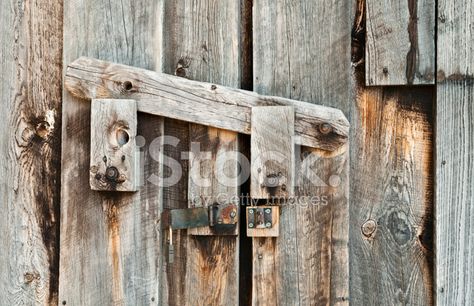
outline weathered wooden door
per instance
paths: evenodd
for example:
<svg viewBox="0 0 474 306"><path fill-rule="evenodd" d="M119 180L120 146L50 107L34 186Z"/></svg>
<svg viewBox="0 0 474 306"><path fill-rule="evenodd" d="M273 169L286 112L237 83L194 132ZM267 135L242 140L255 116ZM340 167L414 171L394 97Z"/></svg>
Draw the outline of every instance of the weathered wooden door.
<svg viewBox="0 0 474 306"><path fill-rule="evenodd" d="M473 251L473 146L474 142L472 0L357 0L349 1L327 0L3 0L0 12L0 93L4 115L0 125L4 135L0 140L0 243L2 251L0 258L0 304L132 305L137 304L347 304L347 280L351 305L407 304L430 305L472 304L474 294ZM257 143L284 149L288 141L266 143L265 133L286 135L291 121L284 111L269 116L249 107L232 111L232 118L221 119L230 108L207 107L202 114L191 108L194 102L231 102L241 93L237 88L341 109L351 124L350 143L322 148L307 144L294 152L294 169L304 169L303 158L314 159L321 186L302 184L298 196L322 192L334 195L332 205L293 209L280 202L278 237L248 237L249 220L241 204L238 235L216 235L208 228L169 231L162 213L212 202L221 194L231 198L252 192L251 180L242 184L232 179L223 185L213 170L224 168L229 177L240 174L240 166L219 163L218 155L238 156L252 163L252 127L262 136ZM137 115L136 150L126 151L124 163L132 162L131 154L139 152L138 182L172 176L175 172L165 164L174 159L181 170L180 180L170 186L148 183L127 186L135 192L98 191L91 189L91 135L109 132L91 126L91 98L135 100ZM66 68L82 56L136 67L177 76L162 84L143 84L102 70L88 71L93 92L69 92L65 87ZM347 145L350 149L350 278L347 273L345 224L347 197L341 196L346 185ZM182 116L199 115L228 125L214 127ZM209 82L184 93L175 88L191 80ZM98 167L97 183L116 174L113 168L106 174ZM272 104L284 100L255 95L255 101ZM313 137L332 131L320 123ZM197 186L192 177L208 179L209 185ZM195 144L211 154L192 155ZM179 141L168 144L156 138L166 135ZM162 113L158 104L173 107L173 113ZM127 136L119 131L115 140L125 144ZM169 240L174 244L174 258L170 261ZM122 154L106 161L122 163ZM202 89L213 99L202 101ZM98 155L99 167L107 164ZM225 85L228 95L221 99Z"/></svg>
<svg viewBox="0 0 474 306"><path fill-rule="evenodd" d="M72 166L65 159L66 173L74 172L75 182L70 188L82 187L81 193L68 193L63 223L65 251L61 255L61 275L77 275L80 284L64 280L59 296L65 303L92 304L123 303L127 304L222 305L253 304L332 304L348 301L348 146L349 124L341 111L327 107L225 87L89 58L78 58L67 67L64 85L79 105L93 105L82 114L89 135L68 134L71 138L91 139L79 150L90 156L87 167ZM167 126L184 126L167 134ZM165 204L170 200L179 201L180 205ZM148 114L138 116L137 111Z"/></svg>

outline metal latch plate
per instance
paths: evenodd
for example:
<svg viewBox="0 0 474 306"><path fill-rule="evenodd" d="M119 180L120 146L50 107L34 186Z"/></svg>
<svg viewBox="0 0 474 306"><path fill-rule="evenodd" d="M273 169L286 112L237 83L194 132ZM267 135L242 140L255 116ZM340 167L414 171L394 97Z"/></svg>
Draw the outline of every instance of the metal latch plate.
<svg viewBox="0 0 474 306"><path fill-rule="evenodd" d="M279 234L279 206L256 206L252 207L247 207L246 212L247 236L254 237L277 237Z"/></svg>

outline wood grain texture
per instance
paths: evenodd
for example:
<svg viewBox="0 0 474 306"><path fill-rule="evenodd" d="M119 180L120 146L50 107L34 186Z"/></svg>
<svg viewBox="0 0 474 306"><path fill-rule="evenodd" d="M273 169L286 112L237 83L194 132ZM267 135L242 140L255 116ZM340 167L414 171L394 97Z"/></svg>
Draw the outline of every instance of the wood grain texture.
<svg viewBox="0 0 474 306"><path fill-rule="evenodd" d="M188 191L189 207L206 207L215 203L222 204L233 203L239 206L238 194L239 196L239 163L240 159L237 133L230 131L207 127L202 125L190 124L191 154L189 161L189 174ZM188 228L188 234L195 235L214 235L214 232L208 227ZM231 235L238 235L238 226L235 230L225 233Z"/></svg>
<svg viewBox="0 0 474 306"><path fill-rule="evenodd" d="M160 304L159 286L161 257L160 215L162 203L162 192L160 187L149 182L136 193L112 193L91 191L88 185L89 175L87 170L90 163L90 104L85 104L64 92L63 111L61 214L61 246L59 302L68 305L127 305ZM92 56L145 68L154 69L158 55L154 47L155 27L160 24L159 1L102 1L64 1L64 59L65 66L81 55ZM144 137L142 148L144 158L143 173L146 178L162 173L162 164L155 159L162 150L160 142L151 142L154 138L163 135L163 122L161 118L138 114L138 134Z"/></svg>
<svg viewBox="0 0 474 306"><path fill-rule="evenodd" d="M473 182L474 178L474 85L471 80L451 81L438 86L437 92L436 165L436 185L435 200L437 204L436 213L436 296L437 305L469 305L474 303L474 288L471 284L474 280L474 256L472 252L474 245L473 224L474 212L472 208L474 204Z"/></svg>
<svg viewBox="0 0 474 306"><path fill-rule="evenodd" d="M61 139L62 35L62 1L10 1L1 2L0 17L0 103L2 110L0 145L0 243L1 247L0 266L0 303L6 305L56 305L58 296L59 248L59 220L60 192L59 188Z"/></svg>
<svg viewBox="0 0 474 306"><path fill-rule="evenodd" d="M169 85L174 86L159 92L157 96L171 92L179 93L178 102L188 99L204 101L198 89L179 91L176 86L181 83L192 84L188 79L217 83L238 88L240 84L240 1L197 0L165 1L164 12L163 35L161 44L163 63L163 72L177 75ZM172 284L181 295L179 299L169 305L237 305L239 300L238 291L239 251L238 238L234 236L180 236L183 240L180 249L186 258L175 258L175 264L184 270L169 270L167 276L172 277L178 277L182 282ZM234 155L238 150L238 137L236 132L223 131L213 128L185 124L181 122L182 127L188 128L188 133L181 134L179 138L190 135L182 141L188 141L188 147L193 142L199 141L202 149L208 150L217 157L204 165L202 174L211 180L211 187L197 188L191 180L187 182L194 197L209 196L214 199L221 193L228 196L238 195L238 185L236 180L231 180L227 186L215 184L218 180L213 170L220 166L216 153L229 152ZM175 114L180 108L190 113L197 112L185 105L176 105L172 107ZM220 91L221 85L214 90L209 83L203 89L213 95ZM154 94L152 88L159 84L153 80L144 92ZM193 198L189 198L185 205L192 205ZM168 295L170 302L174 298L171 291ZM234 163L234 169L229 169L232 175L237 169ZM216 117L208 113L207 118ZM134 82L138 87L145 85ZM194 164L198 160L193 160L189 162ZM224 111L217 117L222 118ZM180 235L187 235L184 230ZM223 97L224 101L232 101ZM182 273L180 277L175 273Z"/></svg>
<svg viewBox="0 0 474 306"><path fill-rule="evenodd" d="M358 258L351 261L352 284L351 301L356 304L404 304L431 305L433 301L432 287L433 283L432 242L433 227L432 172L432 150L433 132L431 106L434 91L430 88L402 90L402 88L370 89L361 87L357 97L357 112L353 119L354 128L359 132L354 139L354 156L358 156L351 167L358 174L351 186L352 203L351 208L351 258Z"/></svg>
<svg viewBox="0 0 474 306"><path fill-rule="evenodd" d="M300 179L294 193L302 202L296 204L289 201L281 205L279 238L253 238L253 278L252 305L347 305L349 298L348 227L348 145L343 145L331 152L303 147L295 153L296 177ZM255 0L253 9L254 89L261 94L276 95L342 109L349 115L351 81L350 76L350 17L352 3L344 1L283 1ZM310 204L308 196L314 196L315 205Z"/></svg>
<svg viewBox="0 0 474 306"><path fill-rule="evenodd" d="M252 108L251 158L250 173L251 177L250 192L250 196L254 199L285 199L293 195L294 175L294 111L292 107L283 107L271 106L269 107L256 107Z"/></svg>
<svg viewBox="0 0 474 306"><path fill-rule="evenodd" d="M107 191L137 191L140 184L138 174L140 170L138 162L139 156L136 148L137 124L137 110L136 101L123 99L117 101L110 99L93 99L91 105L91 128L90 177L89 181L92 190Z"/></svg>
<svg viewBox="0 0 474 306"><path fill-rule="evenodd" d="M299 137L299 144L330 150L334 150L347 141L349 130L349 123L340 110L289 99L279 97L263 96L252 92L208 83L198 82L170 75L83 57L69 64L65 79L65 86L74 96L85 99L100 98L128 98L137 100L139 111L197 123L234 131L241 133L249 134L251 129L250 111L252 106L293 106L295 110L295 132ZM330 132L323 132L320 127L329 124ZM336 103L335 100L328 103Z"/></svg>
<svg viewBox="0 0 474 306"><path fill-rule="evenodd" d="M366 87L364 78L365 74L363 58L365 53L365 1L357 1L352 34L352 56L355 97L355 102L351 112L352 133L351 138L351 173L358 174L351 178L350 240L351 276L351 303L355 305L390 304L433 305L433 184L433 113L434 87Z"/></svg>
<svg viewBox="0 0 474 306"><path fill-rule="evenodd" d="M278 238L253 238L253 271L254 279L252 297L252 305L292 304L301 305L347 305L349 300L348 277L349 277L348 234L349 209L348 204L348 147L332 153L303 147L296 155L296 180L295 195L280 204L280 233Z"/></svg>
<svg viewBox="0 0 474 306"><path fill-rule="evenodd" d="M188 177L189 171L188 160L182 158L182 152L188 152L190 148L189 137L189 124L184 122L167 118L164 118L165 135L180 141L174 145L166 145L163 150L166 156L179 162L182 170L181 176L176 184L163 188L163 209L183 209L188 207ZM186 305L187 298L187 293L185 284L187 276L186 271L188 256L187 250L188 238L186 231L178 230L172 231L172 242L174 246L174 261L170 264L169 255L164 258L166 261L161 268L162 269L160 287L161 301L162 305ZM169 177L174 174L172 167L164 167L163 172L163 177ZM163 245L170 242L169 231L165 228L166 232L162 241ZM169 252L169 244L165 249Z"/></svg>
<svg viewBox="0 0 474 306"><path fill-rule="evenodd" d="M350 14L353 4L349 1L330 0L326 1L288 1L254 0L253 9L253 68L254 90L260 94L272 95L334 107L345 110L351 105L350 94L350 74L349 70L350 54Z"/></svg>
<svg viewBox="0 0 474 306"><path fill-rule="evenodd" d="M386 85L435 84L435 14L436 4L434 0L416 0L394 1L366 0L367 21L366 60L366 85Z"/></svg>
<svg viewBox="0 0 474 306"><path fill-rule="evenodd" d="M436 304L441 306L450 305L472 305L474 301L474 213L473 209L474 199L474 125L473 30L472 26L474 6L471 1L450 1L440 0L438 4L438 74L436 114L436 178L435 185L436 221L436 262L435 266L436 284Z"/></svg>
<svg viewBox="0 0 474 306"><path fill-rule="evenodd" d="M438 8L437 25L438 29L437 34L437 58L438 62L437 69L437 82L473 80L474 62L472 42L474 36L474 31L472 24L474 21L474 2L467 0L456 0L452 1L444 0L437 1Z"/></svg>

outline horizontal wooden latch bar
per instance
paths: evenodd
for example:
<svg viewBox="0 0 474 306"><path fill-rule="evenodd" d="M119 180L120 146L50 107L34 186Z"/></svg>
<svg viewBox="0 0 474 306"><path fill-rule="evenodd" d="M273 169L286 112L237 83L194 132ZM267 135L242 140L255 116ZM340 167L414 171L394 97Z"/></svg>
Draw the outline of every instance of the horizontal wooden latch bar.
<svg viewBox="0 0 474 306"><path fill-rule="evenodd" d="M329 151L333 151L347 142L349 133L349 122L340 110L332 108L294 100L271 96L264 96L253 92L202 82L193 81L188 79L129 66L107 62L96 59L81 57L70 64L67 69L65 79L65 86L72 95L80 98L87 99L107 98L112 99L133 99L137 101L137 107L138 111L238 132L245 134L251 134L251 119L252 107L259 106L292 106L295 114L294 122L295 143L301 145Z"/></svg>

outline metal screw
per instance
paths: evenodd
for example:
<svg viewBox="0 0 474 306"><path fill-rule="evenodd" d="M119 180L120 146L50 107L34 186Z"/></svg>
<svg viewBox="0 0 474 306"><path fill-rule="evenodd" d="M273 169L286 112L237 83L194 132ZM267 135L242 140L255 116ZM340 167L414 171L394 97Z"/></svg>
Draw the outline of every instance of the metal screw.
<svg viewBox="0 0 474 306"><path fill-rule="evenodd" d="M263 255L261 254L259 254L258 257L258 259L263 259Z"/></svg>
<svg viewBox="0 0 474 306"><path fill-rule="evenodd" d="M253 214L254 212L254 210L253 209L249 209L249 214Z"/></svg>
<svg viewBox="0 0 474 306"><path fill-rule="evenodd" d="M268 228L271 227L272 224L269 222L268 222L264 225Z"/></svg>
<svg viewBox="0 0 474 306"><path fill-rule="evenodd" d="M254 224L252 223L248 223L248 227L251 228L255 227L254 226Z"/></svg>
<svg viewBox="0 0 474 306"><path fill-rule="evenodd" d="M115 181L119 176L119 172L117 168L113 166L109 166L111 167L107 167L105 174L106 178L110 181Z"/></svg>
<svg viewBox="0 0 474 306"><path fill-rule="evenodd" d="M268 209L265 209L265 213L270 214L271 213L271 209L270 208L266 208Z"/></svg>
<svg viewBox="0 0 474 306"><path fill-rule="evenodd" d="M220 217L217 221L219 224L223 223L223 221Z"/></svg>
<svg viewBox="0 0 474 306"><path fill-rule="evenodd" d="M330 133L331 131L332 133L332 126L330 124L326 123L321 123L323 124L319 125L319 131L323 134L325 135Z"/></svg>
<svg viewBox="0 0 474 306"><path fill-rule="evenodd" d="M231 219L232 218L235 218L236 214L235 210L234 212L233 210L230 214Z"/></svg>

